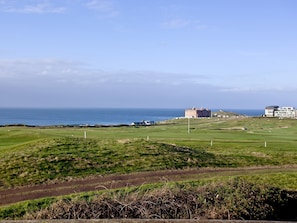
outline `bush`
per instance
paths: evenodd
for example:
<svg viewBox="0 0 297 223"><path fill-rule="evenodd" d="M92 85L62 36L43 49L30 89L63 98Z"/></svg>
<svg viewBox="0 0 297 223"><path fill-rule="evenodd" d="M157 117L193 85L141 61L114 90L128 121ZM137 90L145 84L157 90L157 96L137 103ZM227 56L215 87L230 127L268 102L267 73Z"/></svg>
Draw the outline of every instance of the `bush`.
<svg viewBox="0 0 297 223"><path fill-rule="evenodd" d="M296 193L289 193L276 188L267 187L260 185L255 185L239 178L223 183L211 183L213 184L197 187L190 187L176 184L173 188L167 185L157 189L138 190L131 192L124 193L120 191L107 192L101 195L97 195L91 199L80 199L76 200L66 199L61 199L50 206L38 212L27 215L26 219L95 219L118 218L160 219L227 219L266 220L297 220L297 215L293 209L287 208L293 204L296 206L297 198Z"/></svg>

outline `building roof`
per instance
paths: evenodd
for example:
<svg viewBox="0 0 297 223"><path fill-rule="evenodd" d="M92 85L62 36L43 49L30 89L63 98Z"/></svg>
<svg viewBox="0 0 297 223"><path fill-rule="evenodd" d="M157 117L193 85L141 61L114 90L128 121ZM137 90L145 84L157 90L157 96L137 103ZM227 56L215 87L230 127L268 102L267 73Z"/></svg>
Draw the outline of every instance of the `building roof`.
<svg viewBox="0 0 297 223"><path fill-rule="evenodd" d="M204 110L209 111L211 110L206 108L201 108L192 107L192 108L185 109L185 110L189 110L202 111L206 111Z"/></svg>
<svg viewBox="0 0 297 223"><path fill-rule="evenodd" d="M266 109L275 109L279 108L279 106L273 105L272 106L268 106L264 108Z"/></svg>

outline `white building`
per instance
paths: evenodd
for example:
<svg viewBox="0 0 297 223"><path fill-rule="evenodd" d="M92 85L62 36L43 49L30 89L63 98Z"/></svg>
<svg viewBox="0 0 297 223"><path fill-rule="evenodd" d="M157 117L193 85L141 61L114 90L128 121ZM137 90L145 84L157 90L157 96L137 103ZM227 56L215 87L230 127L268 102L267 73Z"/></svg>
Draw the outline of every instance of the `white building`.
<svg viewBox="0 0 297 223"><path fill-rule="evenodd" d="M296 118L297 116L297 110L293 107L287 107L271 106L267 106L265 109L265 116L267 117L271 117L288 118Z"/></svg>
<svg viewBox="0 0 297 223"><path fill-rule="evenodd" d="M279 106L267 106L265 109L265 116L268 117L275 117L275 111L279 109Z"/></svg>
<svg viewBox="0 0 297 223"><path fill-rule="evenodd" d="M275 115L274 115L275 117L284 118L295 118L296 116L296 109L293 107L282 107L275 111Z"/></svg>

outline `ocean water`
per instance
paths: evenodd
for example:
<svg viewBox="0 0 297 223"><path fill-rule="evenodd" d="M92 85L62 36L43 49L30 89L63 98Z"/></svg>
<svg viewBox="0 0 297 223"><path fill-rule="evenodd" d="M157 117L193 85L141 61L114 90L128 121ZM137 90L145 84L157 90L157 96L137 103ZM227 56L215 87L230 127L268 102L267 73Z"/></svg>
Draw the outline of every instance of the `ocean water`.
<svg viewBox="0 0 297 223"><path fill-rule="evenodd" d="M148 120L157 122L184 116L184 109L150 109L138 108L140 109L132 108L111 108L77 109L48 109L26 108L0 108L0 125L19 124L40 126L61 125L109 125L130 124L133 122L138 122L144 120ZM258 116L263 114L263 110L259 110L225 109L221 109L225 111L229 111L250 116ZM220 109L212 109L214 112Z"/></svg>

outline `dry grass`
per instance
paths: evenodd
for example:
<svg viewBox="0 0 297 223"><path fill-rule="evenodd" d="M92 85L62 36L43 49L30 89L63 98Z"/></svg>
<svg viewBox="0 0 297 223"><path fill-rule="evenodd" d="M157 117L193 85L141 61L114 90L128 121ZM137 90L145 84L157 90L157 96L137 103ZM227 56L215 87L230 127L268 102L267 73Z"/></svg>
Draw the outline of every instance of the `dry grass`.
<svg viewBox="0 0 297 223"><path fill-rule="evenodd" d="M108 191L105 193L97 195L91 198L89 197L70 199L62 199L54 203L49 207L43 209L35 213L27 214L26 219L217 219L240 220L244 219L249 220L296 220L297 216L292 208L296 207L297 201L297 197L296 193L291 193L278 189L252 184L240 179L236 179L223 183L215 183L199 187L186 185L166 185L160 188L130 191Z"/></svg>

